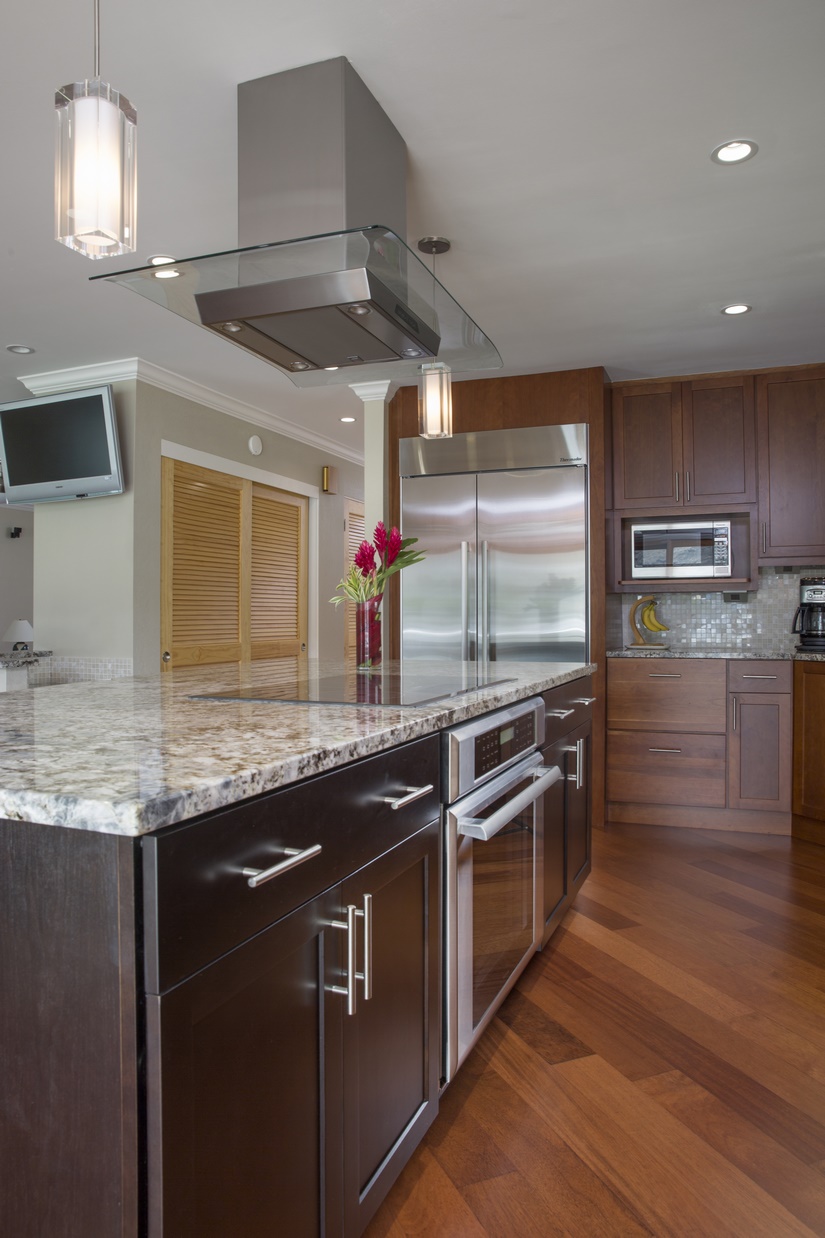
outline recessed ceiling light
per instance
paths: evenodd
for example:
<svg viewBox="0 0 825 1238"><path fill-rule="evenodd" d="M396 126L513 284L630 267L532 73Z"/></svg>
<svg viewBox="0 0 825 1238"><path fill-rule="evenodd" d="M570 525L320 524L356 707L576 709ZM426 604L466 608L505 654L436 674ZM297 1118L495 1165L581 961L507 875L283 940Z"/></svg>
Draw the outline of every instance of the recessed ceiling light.
<svg viewBox="0 0 825 1238"><path fill-rule="evenodd" d="M161 267L153 273L153 277L157 279L169 279L178 277L180 275L180 271L176 269L164 267Z"/></svg>
<svg viewBox="0 0 825 1238"><path fill-rule="evenodd" d="M351 423L355 422L356 418L352 416L342 416L340 419L341 422L346 423Z"/></svg>
<svg viewBox="0 0 825 1238"><path fill-rule="evenodd" d="M752 307L746 304L738 303L724 307L721 312L726 315L731 315L731 316L743 314L751 311Z"/></svg>
<svg viewBox="0 0 825 1238"><path fill-rule="evenodd" d="M740 163L753 157L758 151L757 143L744 139L737 139L722 144L713 150L711 154L711 159L720 164L727 164Z"/></svg>
<svg viewBox="0 0 825 1238"><path fill-rule="evenodd" d="M226 332L232 334L239 333L243 330L242 325L233 321L225 322L222 329Z"/></svg>
<svg viewBox="0 0 825 1238"><path fill-rule="evenodd" d="M7 351L16 354L32 354L36 351L33 347L22 345L11 345L7 347Z"/></svg>
<svg viewBox="0 0 825 1238"><path fill-rule="evenodd" d="M325 371L334 372L332 371L336 371L340 368L337 366L326 366L328 367L323 367Z"/></svg>
<svg viewBox="0 0 825 1238"><path fill-rule="evenodd" d="M169 255L161 254L151 255L147 260L147 264L150 265L157 266L170 264L175 262L175 258Z"/></svg>

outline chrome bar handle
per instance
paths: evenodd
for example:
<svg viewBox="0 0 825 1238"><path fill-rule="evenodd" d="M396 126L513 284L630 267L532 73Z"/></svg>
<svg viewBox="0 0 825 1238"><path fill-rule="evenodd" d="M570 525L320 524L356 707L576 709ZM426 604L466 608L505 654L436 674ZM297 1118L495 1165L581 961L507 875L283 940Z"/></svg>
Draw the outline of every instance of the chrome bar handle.
<svg viewBox="0 0 825 1238"><path fill-rule="evenodd" d="M347 997L347 1016L354 1016L356 1012L356 979L358 978L356 968L356 920L359 910L353 903L346 907L346 921L332 920L330 927L346 931L347 935L347 957L346 986L330 986L330 991Z"/></svg>
<svg viewBox="0 0 825 1238"><path fill-rule="evenodd" d="M767 523L762 521L762 551L763 555L767 555Z"/></svg>
<svg viewBox="0 0 825 1238"><path fill-rule="evenodd" d="M690 472L686 470L685 475L685 484L686 496L685 500L688 504L691 500L690 481Z"/></svg>
<svg viewBox="0 0 825 1238"><path fill-rule="evenodd" d="M553 710L546 710L545 717L554 717L563 720L575 713L575 710L571 709L564 710L562 709L557 709Z"/></svg>
<svg viewBox="0 0 825 1238"><path fill-rule="evenodd" d="M469 659L469 633L467 607L468 603L468 576L469 546L466 541L460 541L460 596L461 618L460 622L461 636L460 654L462 662Z"/></svg>
<svg viewBox="0 0 825 1238"><path fill-rule="evenodd" d="M773 680L777 679L777 675L755 674L743 674L741 678L746 679Z"/></svg>
<svg viewBox="0 0 825 1238"><path fill-rule="evenodd" d="M255 888L288 871L307 861L320 853L322 849L321 844L316 844L304 850L292 848L285 848L284 852L288 859L282 861L268 869L262 870L250 868L244 868L241 873L248 879L247 883L250 888Z"/></svg>
<svg viewBox="0 0 825 1238"><path fill-rule="evenodd" d="M381 802L389 804L392 810L398 810L425 796L434 790L434 784L429 784L419 787L406 787L406 794L400 797L394 797L390 796L380 797Z"/></svg>
<svg viewBox="0 0 825 1238"><path fill-rule="evenodd" d="M356 914L364 918L364 967L363 974L358 976L363 980L363 996L365 1001L371 999L373 994L373 898L371 894L365 893L363 897L363 910L359 910Z"/></svg>
<svg viewBox="0 0 825 1238"><path fill-rule="evenodd" d="M732 698L733 715L732 724L732 728L735 732L737 728L737 699L735 695Z"/></svg>
<svg viewBox="0 0 825 1238"><path fill-rule="evenodd" d="M682 750L679 748L666 748L652 747L648 749L649 752L662 753L681 753Z"/></svg>
<svg viewBox="0 0 825 1238"><path fill-rule="evenodd" d="M680 500L679 477L679 473L677 470L675 473L675 502L678 504Z"/></svg>
<svg viewBox="0 0 825 1238"><path fill-rule="evenodd" d="M489 579L488 575L489 559L489 543L485 539L482 543L482 553L481 610L482 660L489 661L490 657L489 606Z"/></svg>
<svg viewBox="0 0 825 1238"><path fill-rule="evenodd" d="M596 702L597 698L593 697L585 697L581 698L576 698L575 702L576 704L591 705Z"/></svg>
<svg viewBox="0 0 825 1238"><path fill-rule="evenodd" d="M648 677L675 678L680 678L682 673L649 673Z"/></svg>
<svg viewBox="0 0 825 1238"><path fill-rule="evenodd" d="M585 778L585 746L586 742L584 737L577 739L576 746L576 760L577 760L575 785L577 790L581 790L584 786Z"/></svg>

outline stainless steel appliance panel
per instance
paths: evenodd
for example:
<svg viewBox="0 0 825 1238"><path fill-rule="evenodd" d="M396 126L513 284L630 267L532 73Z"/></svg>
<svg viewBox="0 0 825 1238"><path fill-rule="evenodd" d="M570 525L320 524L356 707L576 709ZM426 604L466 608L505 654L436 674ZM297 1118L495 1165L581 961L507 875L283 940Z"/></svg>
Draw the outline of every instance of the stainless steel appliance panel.
<svg viewBox="0 0 825 1238"><path fill-rule="evenodd" d="M474 474L404 478L402 482L402 528L404 536L416 536L427 558L401 572L403 628L402 633L402 658L446 658L463 661L477 659L476 626L476 566L477 552L476 529L476 478Z"/></svg>
<svg viewBox="0 0 825 1238"><path fill-rule="evenodd" d="M584 468L568 467L483 473L478 475L478 517L479 572L478 643L480 660L563 661L587 661L586 474Z"/></svg>

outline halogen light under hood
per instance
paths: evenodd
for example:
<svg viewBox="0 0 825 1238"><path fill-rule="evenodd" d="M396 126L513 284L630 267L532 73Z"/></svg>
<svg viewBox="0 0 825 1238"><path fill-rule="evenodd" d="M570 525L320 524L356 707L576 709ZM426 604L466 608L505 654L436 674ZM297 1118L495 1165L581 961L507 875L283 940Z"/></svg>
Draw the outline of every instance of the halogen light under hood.
<svg viewBox="0 0 825 1238"><path fill-rule="evenodd" d="M372 226L182 260L166 267L150 266L97 277L122 285L281 368L298 385L322 385L387 378L415 379L423 362L436 356L456 372L499 368L502 360L493 344L401 238L385 227Z"/></svg>

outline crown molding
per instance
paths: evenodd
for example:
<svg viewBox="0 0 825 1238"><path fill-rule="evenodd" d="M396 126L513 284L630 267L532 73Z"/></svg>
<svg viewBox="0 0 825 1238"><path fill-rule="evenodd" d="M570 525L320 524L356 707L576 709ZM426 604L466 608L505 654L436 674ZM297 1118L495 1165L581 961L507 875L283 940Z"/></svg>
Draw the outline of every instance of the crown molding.
<svg viewBox="0 0 825 1238"><path fill-rule="evenodd" d="M272 413L225 395L201 384L139 358L129 358L24 376L18 379L34 396L42 396L110 383L138 380L244 421L276 432L362 466L364 462L364 452L343 446L334 440L288 421ZM384 383L363 385L385 387Z"/></svg>
<svg viewBox="0 0 825 1238"><path fill-rule="evenodd" d="M390 389L393 384L392 380L380 380L369 382L348 384L351 390L365 403L378 400L384 402Z"/></svg>

